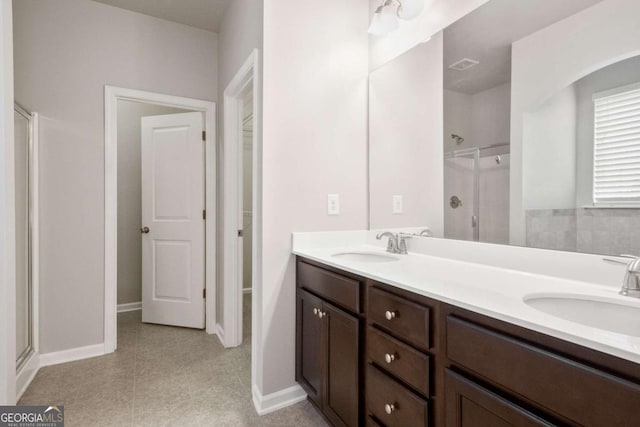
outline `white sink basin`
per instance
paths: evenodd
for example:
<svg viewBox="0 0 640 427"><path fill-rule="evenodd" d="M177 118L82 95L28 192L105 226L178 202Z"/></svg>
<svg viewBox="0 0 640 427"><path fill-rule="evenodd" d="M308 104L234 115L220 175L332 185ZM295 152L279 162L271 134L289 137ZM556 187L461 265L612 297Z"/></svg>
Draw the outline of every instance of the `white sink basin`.
<svg viewBox="0 0 640 427"><path fill-rule="evenodd" d="M370 252L347 252L334 254L331 257L346 261L360 262L367 263L378 263L391 262L399 260L399 258L393 256L380 253Z"/></svg>
<svg viewBox="0 0 640 427"><path fill-rule="evenodd" d="M525 303L538 310L551 315L588 326L634 337L640 337L640 303L633 300L627 301L581 295L535 295L524 298Z"/></svg>

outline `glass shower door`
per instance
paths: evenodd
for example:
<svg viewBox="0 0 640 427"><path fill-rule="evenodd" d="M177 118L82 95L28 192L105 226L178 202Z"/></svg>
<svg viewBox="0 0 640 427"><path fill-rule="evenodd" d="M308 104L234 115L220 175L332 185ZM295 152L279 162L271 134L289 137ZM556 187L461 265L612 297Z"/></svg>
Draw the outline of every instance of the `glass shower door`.
<svg viewBox="0 0 640 427"><path fill-rule="evenodd" d="M510 154L503 149L497 154L489 154L480 158L479 163L479 229L480 233L479 240L483 242L501 244L509 244L509 215L510 209L509 204L510 176Z"/></svg>
<svg viewBox="0 0 640 427"><path fill-rule="evenodd" d="M444 175L445 213L444 218L446 238L462 240L479 240L479 193L478 166L479 150L475 149L461 150L445 154L444 169Z"/></svg>
<svg viewBox="0 0 640 427"><path fill-rule="evenodd" d="M33 351L32 320L32 282L31 278L30 211L30 155L31 133L31 115L16 105L14 112L15 140L15 187L16 261L16 369L19 370Z"/></svg>

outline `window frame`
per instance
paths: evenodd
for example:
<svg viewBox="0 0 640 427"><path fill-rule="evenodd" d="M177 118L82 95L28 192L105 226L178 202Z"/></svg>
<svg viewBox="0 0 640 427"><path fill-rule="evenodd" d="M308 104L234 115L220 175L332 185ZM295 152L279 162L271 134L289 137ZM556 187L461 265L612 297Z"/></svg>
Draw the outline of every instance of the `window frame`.
<svg viewBox="0 0 640 427"><path fill-rule="evenodd" d="M591 146L592 150L591 185L591 199L592 205L587 206L587 208L615 208L619 209L630 208L640 208L640 200L627 201L623 200L597 201L596 196L596 176L595 172L596 162L596 101L609 97L615 96L630 92L640 91L640 82L622 86L611 89L593 93L592 97L593 107L593 125L592 142Z"/></svg>

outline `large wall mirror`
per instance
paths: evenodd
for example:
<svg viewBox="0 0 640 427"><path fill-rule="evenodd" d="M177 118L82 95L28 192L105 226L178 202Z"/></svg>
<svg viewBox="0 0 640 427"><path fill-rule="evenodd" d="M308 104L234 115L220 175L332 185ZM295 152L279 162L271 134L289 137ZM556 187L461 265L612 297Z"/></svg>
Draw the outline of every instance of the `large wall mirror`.
<svg viewBox="0 0 640 427"><path fill-rule="evenodd" d="M370 73L370 222L373 229L414 227L420 229L428 227L434 237L603 254L640 254L640 24L640 3L636 0L491 0L430 39Z"/></svg>

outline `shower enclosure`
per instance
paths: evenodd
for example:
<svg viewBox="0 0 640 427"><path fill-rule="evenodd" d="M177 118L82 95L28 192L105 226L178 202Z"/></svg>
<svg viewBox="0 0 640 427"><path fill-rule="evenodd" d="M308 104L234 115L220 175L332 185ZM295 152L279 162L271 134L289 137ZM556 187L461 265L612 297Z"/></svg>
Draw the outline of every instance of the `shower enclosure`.
<svg viewBox="0 0 640 427"><path fill-rule="evenodd" d="M479 241L493 243L508 243L509 221L509 168L510 164L509 143L477 148L462 149L445 153L444 160L445 226L445 238Z"/></svg>
<svg viewBox="0 0 640 427"><path fill-rule="evenodd" d="M16 259L16 369L19 373L36 350L36 339L34 331L34 280L32 272L33 256L33 219L34 213L32 172L33 166L34 116L16 104L14 108L15 152L15 209L16 243L15 251Z"/></svg>

